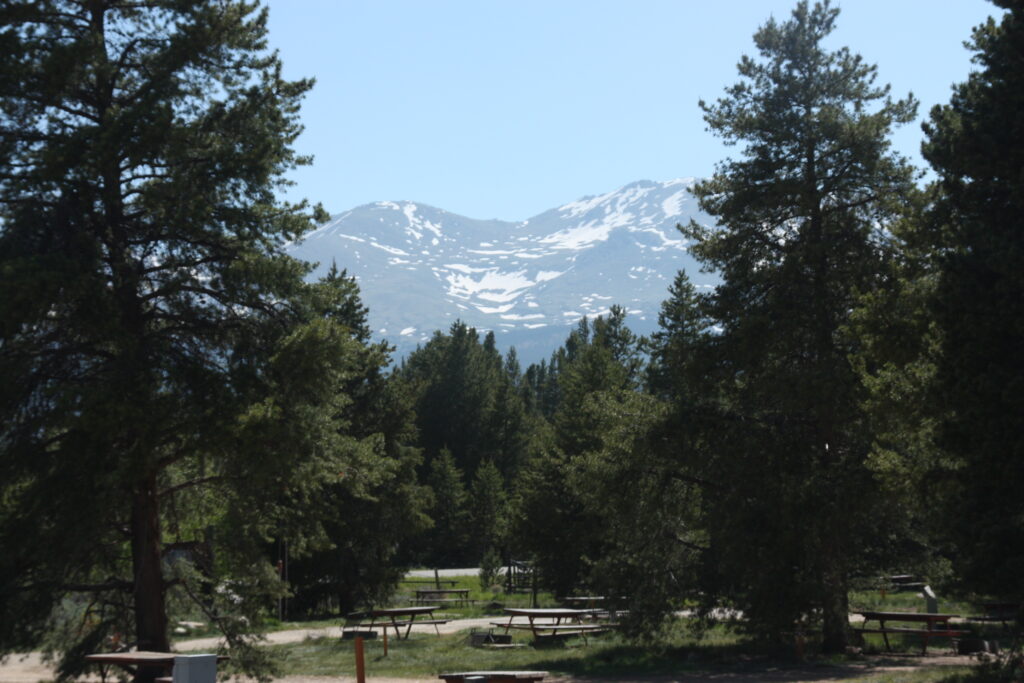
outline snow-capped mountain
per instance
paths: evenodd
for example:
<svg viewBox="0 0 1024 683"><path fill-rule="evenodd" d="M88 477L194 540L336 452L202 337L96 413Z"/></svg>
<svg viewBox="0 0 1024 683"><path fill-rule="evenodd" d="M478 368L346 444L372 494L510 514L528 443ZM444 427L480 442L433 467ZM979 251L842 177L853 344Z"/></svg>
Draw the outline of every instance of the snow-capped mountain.
<svg viewBox="0 0 1024 683"><path fill-rule="evenodd" d="M471 219L420 203L381 201L341 213L287 249L296 257L319 264L312 277L321 276L333 261L357 278L375 333L396 346L398 359L459 318L482 333L492 329L502 350L514 345L524 365L548 357L582 316L597 317L617 303L627 309L630 329L645 334L656 329L658 310L677 271L685 269L695 284L712 287L715 277L700 273L675 225L688 222L713 223L699 208L691 192L692 178L663 182L639 181L608 193L574 201L521 222Z"/></svg>

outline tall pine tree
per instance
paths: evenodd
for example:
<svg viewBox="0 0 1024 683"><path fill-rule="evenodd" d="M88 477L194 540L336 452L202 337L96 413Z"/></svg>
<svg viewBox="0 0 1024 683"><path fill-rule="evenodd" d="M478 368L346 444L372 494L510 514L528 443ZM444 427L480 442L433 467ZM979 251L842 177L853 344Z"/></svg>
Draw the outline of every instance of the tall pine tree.
<svg viewBox="0 0 1024 683"><path fill-rule="evenodd" d="M302 282L308 268L282 254L281 245L311 227L307 210L275 199L285 171L304 161L290 149L299 129L297 109L311 82L282 80L280 60L266 49L266 13L249 1L12 0L0 6L0 313L0 545L0 601L4 606L0 649L36 647L54 606L79 605L85 615L78 645L62 643L71 654L98 649L113 630L140 649L169 651L164 543L170 511L214 510L223 529L214 571L234 579L234 595L255 613L280 586L262 552L272 533L301 509L307 494L344 469L350 455L370 464L366 445L339 432L336 418L349 402L338 390L362 341L337 323L310 316L311 289ZM193 520L175 529L202 528Z"/></svg>
<svg viewBox="0 0 1024 683"><path fill-rule="evenodd" d="M963 83L956 86L949 104L934 108L925 129L927 138L922 151L939 177L939 192L925 237L934 249L937 275L930 308L937 331L938 344L933 357L935 370L929 398L930 418L938 422L937 442L959 467L957 487L949 509L957 511L946 527L953 532L958 566L965 581L975 590L1016 598L1024 592L1024 495L1024 373L1019 354L1024 344L1024 52L1024 4L1017 0L994 0L1006 13L976 28L970 43L978 69Z"/></svg>
<svg viewBox="0 0 1024 683"><path fill-rule="evenodd" d="M912 98L892 101L886 87L874 86L875 70L845 48L829 52L822 44L833 29L838 10L826 2L812 4L800 1L787 22L768 21L753 37L760 58L743 57L737 68L742 79L714 104L701 103L710 129L728 144L742 144L741 158L721 162L714 177L694 188L703 209L719 221L720 230L691 225L686 232L697 241L692 251L704 267L719 272L723 281L712 294L700 297L700 315L718 329L705 335L698 358L707 384L701 389L718 418L702 422L709 476L721 486L705 505L710 542L708 595L729 594L756 630L779 640L809 615L821 614L826 651L840 651L848 643L847 580L872 536L875 487L865 461L871 442L860 407L861 386L847 358L853 344L842 332L858 294L875 288L880 264L877 243L885 237L881 230L901 210L902 198L912 188L913 170L890 150L887 136L893 126L911 121L917 106Z"/></svg>

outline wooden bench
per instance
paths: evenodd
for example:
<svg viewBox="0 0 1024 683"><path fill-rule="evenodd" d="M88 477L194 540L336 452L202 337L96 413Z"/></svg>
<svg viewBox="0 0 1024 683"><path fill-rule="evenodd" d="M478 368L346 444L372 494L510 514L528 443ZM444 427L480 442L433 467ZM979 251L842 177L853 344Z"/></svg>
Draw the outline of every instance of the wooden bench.
<svg viewBox="0 0 1024 683"><path fill-rule="evenodd" d="M940 629L934 630L910 627L888 627L884 628L861 628L855 630L859 633L882 634L887 648L892 650L887 636L890 634L897 635L910 635L921 636L923 641L922 646L922 654L926 653L929 638L936 637L944 637L954 639L969 635L970 631L947 629Z"/></svg>
<svg viewBox="0 0 1024 683"><path fill-rule="evenodd" d="M394 622L376 621L365 622L356 620L346 620L342 628L343 631L352 628L367 629L400 627L408 626L412 622L407 620ZM427 621L416 621L415 624L430 623Z"/></svg>
<svg viewBox="0 0 1024 683"><path fill-rule="evenodd" d="M478 681L485 683L536 683L549 674L545 671L472 671L470 672L448 673L439 674L439 678L449 683L468 683Z"/></svg>
<svg viewBox="0 0 1024 683"><path fill-rule="evenodd" d="M577 623L565 624L534 624L489 622L493 626L504 628L507 633L508 629L532 632L536 642L541 642L565 639L571 637L582 637L587 643L587 636L603 634L611 630L619 625L612 623L588 624Z"/></svg>
<svg viewBox="0 0 1024 683"><path fill-rule="evenodd" d="M1000 622L1005 629L1017 619L1018 615L1022 609L1022 605L1018 603L984 603L983 608L985 613L982 615L976 615L967 617L968 620L976 622Z"/></svg>
<svg viewBox="0 0 1024 683"><path fill-rule="evenodd" d="M346 621L342 628L342 632L343 638L350 629L354 630L367 629L385 629L399 627L405 627L423 625L431 625L435 626L435 631L440 634L438 626L449 623L449 619L422 619L413 621L407 620L393 622L387 621L373 621L369 622L355 621Z"/></svg>

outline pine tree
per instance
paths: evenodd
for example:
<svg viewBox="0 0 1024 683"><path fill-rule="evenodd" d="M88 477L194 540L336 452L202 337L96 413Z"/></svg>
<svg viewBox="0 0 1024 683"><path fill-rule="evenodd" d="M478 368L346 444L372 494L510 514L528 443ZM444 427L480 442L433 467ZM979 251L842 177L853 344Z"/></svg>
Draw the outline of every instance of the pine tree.
<svg viewBox="0 0 1024 683"><path fill-rule="evenodd" d="M426 488L416 482L416 468L420 461L420 450L410 445L416 442L412 394L396 377L385 375L392 349L384 343L369 344L368 310L362 304L356 280L333 266L315 287L315 318L334 321L354 339L365 343L354 352L338 392L349 399L335 417L341 432L370 446L362 453L369 459L361 461L353 459L329 482L312 495L303 524L307 529L315 520L323 527L323 535L304 552L290 561L288 575L290 596L288 618L300 615L321 615L333 610L342 615L361 606L386 603L404 574L398 556L400 547L424 532L430 526L424 502L429 498ZM297 533L301 538L302 530L291 530L286 539Z"/></svg>
<svg viewBox="0 0 1024 683"><path fill-rule="evenodd" d="M956 491L947 508L955 512L946 527L953 532L960 574L972 589L1010 597L1024 592L1024 529L1019 522L1024 511L1024 372L1019 359L1024 338L1024 118L1024 4L1014 0L994 0L1005 11L998 23L993 17L975 29L970 44L978 69L963 83L956 86L949 104L932 109L923 152L939 177L939 194L924 235L934 250L937 276L929 308L937 330L937 348L933 356L935 371L928 403L931 420L938 423L937 443L958 467Z"/></svg>
<svg viewBox="0 0 1024 683"><path fill-rule="evenodd" d="M435 566L449 567L458 566L469 558L469 551L467 542L469 517L468 498L462 472L450 451L443 449L431 463L429 476L427 481L433 492L433 503L430 509L430 515L434 521L434 526L428 534L428 560Z"/></svg>
<svg viewBox="0 0 1024 683"><path fill-rule="evenodd" d="M838 11L826 1L812 5L800 1L787 22L768 21L753 37L761 58L743 57L738 66L741 80L714 104L701 103L710 129L730 144L743 144L741 159L722 162L713 178L695 186L702 208L717 219L722 229L706 229L692 223L686 232L697 241L692 251L704 267L719 272L723 280L713 294L701 298L701 315L718 328L701 345L708 383L703 392L719 415L706 434L707 457L720 494L709 498L706 511L711 543L706 558L715 581L706 594L729 593L746 614L752 627L779 640L806 616L821 610L825 650L840 651L847 643L847 576L860 563L871 536L874 483L865 462L872 441L860 408L862 389L848 359L852 343L842 332L859 293L871 291L878 283L880 228L897 216L912 185L913 170L889 149L889 129L914 118L914 99L891 100L887 87L874 86L875 70L845 48L828 52L821 44L832 30Z"/></svg>
<svg viewBox="0 0 1024 683"><path fill-rule="evenodd" d="M486 553L497 551L500 557L506 545L507 509L507 496L505 483L498 468L491 461L485 461L478 468L473 480L468 503L471 530L470 539L474 546L473 559L480 560Z"/></svg>
<svg viewBox="0 0 1024 683"><path fill-rule="evenodd" d="M299 102L312 83L282 80L280 61L266 49L266 13L249 2L11 0L0 7L0 311L0 415L0 541L1 649L36 647L56 604L80 608L79 646L67 641L64 674L74 673L74 655L99 648L115 629L140 649L169 651L163 535L199 533L209 512L220 530L213 581L232 576L241 608L254 616L281 587L262 551L275 529L292 522L308 495L352 459L370 463L369 446L340 433L335 417L349 400L337 390L362 344L335 323L312 316L311 289L302 281L309 268L283 255L281 245L311 227L309 211L274 198L286 170L306 161L293 153ZM253 671L236 649L232 660ZM231 647L245 643L233 633Z"/></svg>
<svg viewBox="0 0 1024 683"><path fill-rule="evenodd" d="M615 412L605 410L606 402L625 401L624 396L637 392L642 367L640 350L643 342L625 326L625 310L614 305L609 315L590 321L584 317L555 354L552 363L559 371L544 378L546 384L557 383L558 402L551 420L552 433L544 452L531 460L517 483L514 534L517 547L535 558L546 586L563 595L591 584L593 563L604 556L608 545L606 511L597 506L586 507L577 485L571 481L571 472L577 459L603 448Z"/></svg>

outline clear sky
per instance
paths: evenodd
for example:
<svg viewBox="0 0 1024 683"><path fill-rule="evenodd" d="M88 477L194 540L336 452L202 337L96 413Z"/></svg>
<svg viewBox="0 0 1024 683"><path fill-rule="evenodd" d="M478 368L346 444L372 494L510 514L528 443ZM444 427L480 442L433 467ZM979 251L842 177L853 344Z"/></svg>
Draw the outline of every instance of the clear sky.
<svg viewBox="0 0 1024 683"><path fill-rule="evenodd" d="M315 155L315 165L297 171L289 198L321 201L331 214L377 200L413 200L472 217L521 220L585 195L600 194L639 179L661 180L711 175L717 162L737 149L725 147L705 129L697 100L715 100L737 77L735 65L742 54L755 54L751 35L770 16L787 19L796 1L739 0L270 0L270 43L282 56L286 78L314 77L318 83L305 101L301 116L306 129L297 144L298 151ZM890 83L897 97L912 91L921 102L918 121L897 131L893 142L920 167L920 123L934 104L948 102L951 84L964 80L973 65L963 44L973 27L1001 10L983 0L845 0L830 47L846 45L879 68L879 83Z"/></svg>

